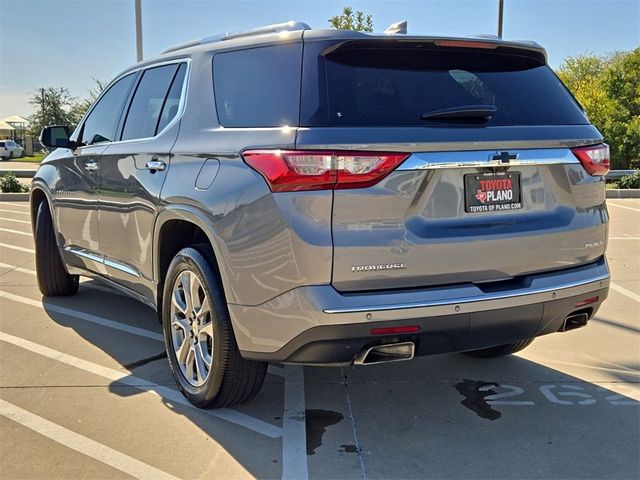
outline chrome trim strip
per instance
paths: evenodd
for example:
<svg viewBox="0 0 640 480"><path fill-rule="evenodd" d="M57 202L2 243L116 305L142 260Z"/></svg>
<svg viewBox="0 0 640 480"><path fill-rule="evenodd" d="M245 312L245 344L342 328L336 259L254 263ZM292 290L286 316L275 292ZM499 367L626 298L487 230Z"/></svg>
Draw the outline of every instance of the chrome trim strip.
<svg viewBox="0 0 640 480"><path fill-rule="evenodd" d="M103 258L97 255L84 250L79 249L71 246L66 246L68 247L64 247L64 250L77 256L89 259L90 260L99 264L104 264Z"/></svg>
<svg viewBox="0 0 640 480"><path fill-rule="evenodd" d="M110 259L106 259L96 254L72 246L63 247L65 251L80 257L88 259L98 264L118 270L139 278L141 276L139 272L127 265Z"/></svg>
<svg viewBox="0 0 640 480"><path fill-rule="evenodd" d="M411 154L396 170L400 171L411 170L420 170L484 167L505 167L529 165L546 165L577 164L581 163L568 148L554 149L532 149L514 150L508 149L492 150L430 152L420 152ZM518 154L518 159L503 163L499 160L491 160L492 156L504 150L512 154Z"/></svg>
<svg viewBox="0 0 640 480"><path fill-rule="evenodd" d="M138 271L127 265L110 259L105 259L104 262L105 266L109 267L139 278L140 274Z"/></svg>
<svg viewBox="0 0 640 480"><path fill-rule="evenodd" d="M323 312L329 314L364 313L369 312L399 310L465 304L512 298L517 297L522 297L553 292L557 292L609 280L610 274L606 274L591 278L585 281L574 282L558 286L533 289L525 292L519 291L508 293L498 293L474 296L470 297L461 297L453 300L420 302L368 307L348 307L342 308L324 309ZM560 299L572 295L558 295L553 299Z"/></svg>

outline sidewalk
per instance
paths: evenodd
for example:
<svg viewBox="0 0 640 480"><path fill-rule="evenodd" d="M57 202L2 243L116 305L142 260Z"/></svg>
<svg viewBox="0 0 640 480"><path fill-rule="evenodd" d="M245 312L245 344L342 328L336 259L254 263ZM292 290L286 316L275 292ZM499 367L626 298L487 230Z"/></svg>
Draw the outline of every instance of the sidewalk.
<svg viewBox="0 0 640 480"><path fill-rule="evenodd" d="M35 162L28 162L6 161L0 161L0 170L37 170L40 164Z"/></svg>

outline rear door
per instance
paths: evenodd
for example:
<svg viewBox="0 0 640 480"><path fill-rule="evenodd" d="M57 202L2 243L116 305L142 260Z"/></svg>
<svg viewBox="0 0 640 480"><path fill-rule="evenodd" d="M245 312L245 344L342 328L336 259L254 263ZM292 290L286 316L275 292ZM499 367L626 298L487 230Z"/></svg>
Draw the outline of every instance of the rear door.
<svg viewBox="0 0 640 480"><path fill-rule="evenodd" d="M158 198L169 168L171 149L178 135L180 114L184 106L188 63L184 60L179 60L145 69L140 75L119 130L118 141L110 145L100 158L100 180L99 213L100 244L107 272L112 279L142 294L150 294L146 290L153 277L152 248L153 228L157 212Z"/></svg>
<svg viewBox="0 0 640 480"><path fill-rule="evenodd" d="M466 282L484 283L508 280L528 273L565 268L593 261L603 256L606 234L603 177L589 175L569 147L601 142L601 135L589 124L579 106L546 64L542 53L481 42L443 44L371 40L352 42L335 47L311 43L305 46L304 90L300 129L295 148L346 151L404 152L408 158L381 181L365 188L339 188L334 191L332 227L334 245L332 283L339 291L352 291L417 287Z"/></svg>

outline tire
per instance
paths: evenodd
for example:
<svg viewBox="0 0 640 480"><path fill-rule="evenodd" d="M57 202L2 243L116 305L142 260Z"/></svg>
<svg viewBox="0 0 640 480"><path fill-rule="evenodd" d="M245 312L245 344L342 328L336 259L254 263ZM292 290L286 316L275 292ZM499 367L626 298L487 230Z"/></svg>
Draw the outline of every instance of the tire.
<svg viewBox="0 0 640 480"><path fill-rule="evenodd" d="M36 219L35 232L35 246L36 268L38 285L41 292L45 296L68 296L76 293L79 286L79 279L78 275L72 275L68 274L64 266L56 241L55 234L51 217L47 203L43 201L38 207Z"/></svg>
<svg viewBox="0 0 640 480"><path fill-rule="evenodd" d="M8 159L11 160L13 159L13 152L12 150L9 154L9 155Z"/></svg>
<svg viewBox="0 0 640 480"><path fill-rule="evenodd" d="M524 349L533 342L534 338L530 338L517 342L483 349L464 352L472 356L482 358L488 358L499 357L515 353Z"/></svg>
<svg viewBox="0 0 640 480"><path fill-rule="evenodd" d="M180 390L191 403L200 408L222 408L245 402L255 397L261 388L266 375L267 363L247 360L241 356L236 343L220 279L211 248L206 244L182 249L173 259L168 269L164 284L162 312L162 320L166 351L172 373ZM208 299L209 309L202 308ZM187 289L190 296L184 295Z"/></svg>

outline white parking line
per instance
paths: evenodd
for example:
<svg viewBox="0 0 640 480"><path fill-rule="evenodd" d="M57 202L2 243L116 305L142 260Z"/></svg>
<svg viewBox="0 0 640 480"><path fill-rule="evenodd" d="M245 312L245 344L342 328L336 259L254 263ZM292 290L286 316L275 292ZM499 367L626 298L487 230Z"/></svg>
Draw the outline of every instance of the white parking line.
<svg viewBox="0 0 640 480"><path fill-rule="evenodd" d="M89 279L85 279L81 278L80 280L82 288L87 288L104 292L114 295L117 295L126 298L132 298L125 294L113 288L95 283L87 283L93 280ZM0 268L7 268L11 270L0 275L5 275L15 271L18 272L35 276L37 273L36 271L13 265L0 262Z"/></svg>
<svg viewBox="0 0 640 480"><path fill-rule="evenodd" d="M607 205L610 206L614 206L614 207L626 209L638 212L640 212L640 209L635 208L624 205L622 205L615 203L607 202Z"/></svg>
<svg viewBox="0 0 640 480"><path fill-rule="evenodd" d="M609 240L633 240L637 241L640 240L640 235L633 235L629 234L625 236L623 236L609 237Z"/></svg>
<svg viewBox="0 0 640 480"><path fill-rule="evenodd" d="M640 295L637 294L623 287L612 282L610 282L610 287L614 290L628 297L637 302L640 302Z"/></svg>
<svg viewBox="0 0 640 480"><path fill-rule="evenodd" d="M14 265L4 263L0 262L0 268L7 268L11 269L10 272L6 272L5 274L14 271L18 272L32 275L36 275L36 271L34 270L27 269Z"/></svg>
<svg viewBox="0 0 640 480"><path fill-rule="evenodd" d="M8 206L9 206L21 208L25 208L26 209L30 208L30 206L29 202L23 202L17 203L19 202L13 202L8 204Z"/></svg>
<svg viewBox="0 0 640 480"><path fill-rule="evenodd" d="M286 480L308 480L308 470L306 446L305 392L303 366L287 365L278 374L282 373L285 380L284 389L284 405L282 435L282 478Z"/></svg>
<svg viewBox="0 0 640 480"><path fill-rule="evenodd" d="M7 213L19 214L24 215L30 215L30 213L25 211L18 211L14 210L0 209L0 212Z"/></svg>
<svg viewBox="0 0 640 480"><path fill-rule="evenodd" d="M90 362L10 334L0 331L0 341L2 341L37 354L110 380L119 384L133 387L144 392L152 393L175 404L179 404L196 410L204 415L213 416L248 429L271 438L277 438L282 436L282 429L274 425L230 409L206 410L199 409L193 405L179 392L168 387L158 385L136 376L127 371L119 371Z"/></svg>
<svg viewBox="0 0 640 480"><path fill-rule="evenodd" d="M20 251L31 253L35 253L35 250L27 248L16 246L10 244L0 243L0 247Z"/></svg>
<svg viewBox="0 0 640 480"><path fill-rule="evenodd" d="M10 229L2 228L0 228L0 232L3 232L15 234L25 236L31 237L33 236L31 232L27 232Z"/></svg>
<svg viewBox="0 0 640 480"><path fill-rule="evenodd" d="M77 433L58 425L10 403L0 399L0 415L5 417L42 435L66 447L76 451L139 479L157 480L177 480L177 478L165 472Z"/></svg>
<svg viewBox="0 0 640 480"><path fill-rule="evenodd" d="M31 225L31 222L26 220L21 220L3 217L0 217L1 222L2 221L5 221L17 223L26 224Z"/></svg>
<svg viewBox="0 0 640 480"><path fill-rule="evenodd" d="M40 301L16 295L8 292L0 291L0 297L34 307L84 320L99 325L158 341L163 342L164 338L162 334L145 329L114 321L95 315L71 309L50 303L44 304Z"/></svg>

